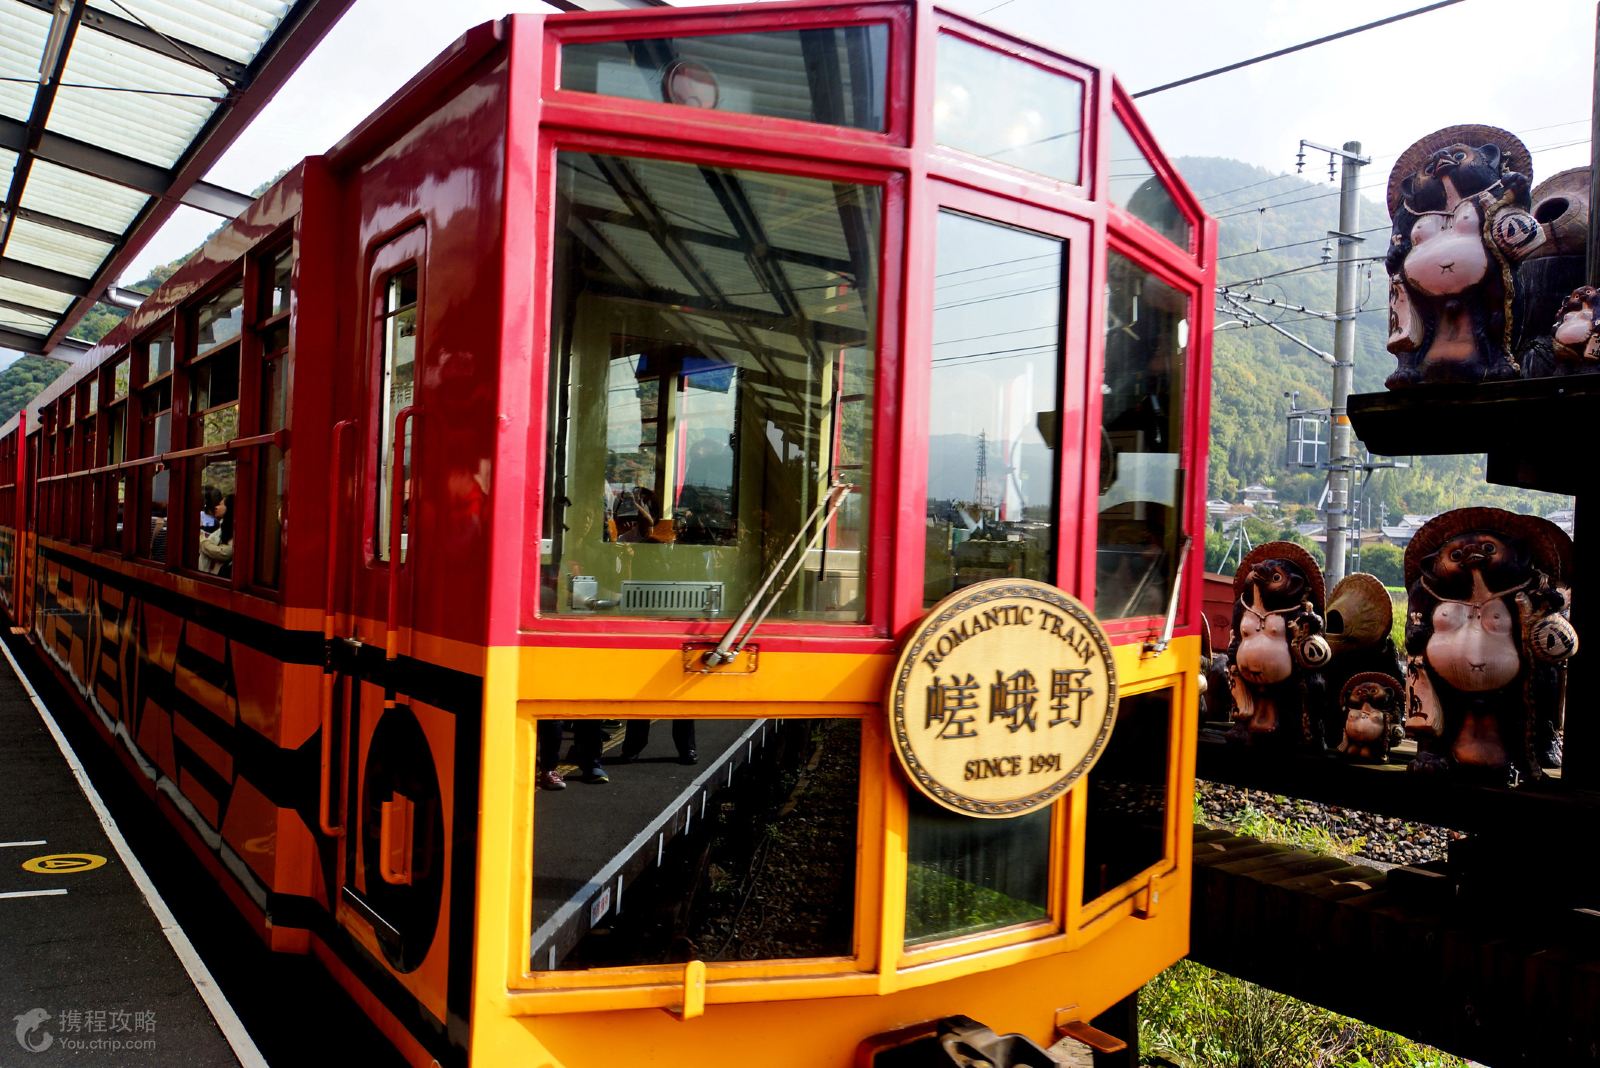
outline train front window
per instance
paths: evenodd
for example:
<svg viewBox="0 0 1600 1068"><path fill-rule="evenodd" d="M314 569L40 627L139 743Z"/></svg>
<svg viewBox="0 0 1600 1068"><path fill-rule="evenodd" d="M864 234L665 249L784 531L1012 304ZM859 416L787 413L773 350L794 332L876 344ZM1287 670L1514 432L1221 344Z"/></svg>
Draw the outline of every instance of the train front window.
<svg viewBox="0 0 1600 1068"><path fill-rule="evenodd" d="M562 50L561 88L624 98L881 131L886 123L888 27L880 25L567 44Z"/></svg>
<svg viewBox="0 0 1600 1068"><path fill-rule="evenodd" d="M858 622L864 615L860 559L869 507L881 192L874 187L723 168L575 153L560 154L548 473L542 608L547 613L710 619L735 617L789 550L798 568L771 617Z"/></svg>
<svg viewBox="0 0 1600 1068"><path fill-rule="evenodd" d="M1087 904L1163 860L1167 853L1168 759L1175 692L1169 688L1120 698L1117 709L1117 720L1104 753L1088 775L1085 827L1083 901Z"/></svg>
<svg viewBox="0 0 1600 1068"><path fill-rule="evenodd" d="M1184 379L1189 317L1189 298L1119 253L1109 251L1106 308L1105 375L1102 390L1102 419L1096 595L1096 612L1103 620L1165 614L1175 580L1182 532L1183 471L1180 465L1184 426Z"/></svg>
<svg viewBox="0 0 1600 1068"><path fill-rule="evenodd" d="M928 608L956 589L990 577L1023 577L1053 582L1057 516L1056 429L1059 423L1058 376L1061 340L1062 241L943 211L938 222L930 398L924 604Z"/></svg>
<svg viewBox="0 0 1600 1068"><path fill-rule="evenodd" d="M1113 112L1111 127L1111 157L1113 162L1109 179L1109 194L1112 201L1152 227L1165 237L1187 250L1192 245L1193 227L1120 117Z"/></svg>
<svg viewBox="0 0 1600 1068"><path fill-rule="evenodd" d="M1081 182L1081 138L1084 84L1077 79L948 34L939 35L937 52L938 80L933 107L935 133L939 144L1072 184Z"/></svg>

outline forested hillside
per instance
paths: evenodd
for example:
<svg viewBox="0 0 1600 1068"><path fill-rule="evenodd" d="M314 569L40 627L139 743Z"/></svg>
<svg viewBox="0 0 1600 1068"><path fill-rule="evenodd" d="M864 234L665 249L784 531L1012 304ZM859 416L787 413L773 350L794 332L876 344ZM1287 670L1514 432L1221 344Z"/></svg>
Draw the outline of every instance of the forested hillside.
<svg viewBox="0 0 1600 1068"><path fill-rule="evenodd" d="M1210 157L1178 159L1178 167L1208 210L1220 219L1218 284L1288 304L1331 313L1335 305L1335 267L1321 264L1323 239L1338 223L1338 184L1283 176L1233 160ZM1315 503L1323 483L1322 475L1291 475L1284 465L1286 392L1298 390L1302 407L1326 407L1331 387L1331 369L1308 352L1264 326L1240 327L1237 315L1221 311L1214 349L1209 496L1237 500L1242 486L1260 482L1275 488L1285 502ZM1482 457L1418 457L1410 470L1387 471L1375 477L1371 491L1374 519L1380 501L1391 517L1403 513L1428 513L1475 503L1541 513L1564 506L1566 498L1484 483ZM1396 362L1385 349L1387 280L1381 261L1362 266L1354 378L1356 392L1377 391ZM1388 238L1388 216L1380 199L1363 197L1358 229L1366 240L1358 256L1382 257ZM1252 304L1321 350L1333 350L1333 324L1291 312ZM1382 183L1388 172L1369 167L1361 184Z"/></svg>

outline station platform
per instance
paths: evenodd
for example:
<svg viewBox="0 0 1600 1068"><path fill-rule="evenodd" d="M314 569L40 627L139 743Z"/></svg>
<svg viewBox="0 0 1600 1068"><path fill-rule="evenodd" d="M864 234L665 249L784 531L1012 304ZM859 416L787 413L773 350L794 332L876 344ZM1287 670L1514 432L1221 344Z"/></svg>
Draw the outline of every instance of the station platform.
<svg viewBox="0 0 1600 1068"><path fill-rule="evenodd" d="M80 781L81 766L63 752L28 688L7 660L0 660L0 962L0 1064L57 1065L266 1065L160 898L147 898L148 880L126 844L113 841Z"/></svg>

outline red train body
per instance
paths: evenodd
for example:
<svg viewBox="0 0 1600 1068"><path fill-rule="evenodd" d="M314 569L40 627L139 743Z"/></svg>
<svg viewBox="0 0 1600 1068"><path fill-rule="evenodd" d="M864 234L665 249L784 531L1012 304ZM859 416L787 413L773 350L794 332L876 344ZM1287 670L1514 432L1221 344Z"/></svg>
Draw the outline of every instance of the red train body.
<svg viewBox="0 0 1600 1068"><path fill-rule="evenodd" d="M669 1063L742 1061L780 1013L807 1050L759 1055L763 1063L842 1063L860 1038L950 1008L1044 1033L1069 1001L1091 1015L1183 952L1187 926L1187 820L1201 595L1198 581L1180 589L1181 532L1202 530L1213 228L1107 75L920 4L801 3L506 21L470 31L331 151L298 164L0 434L0 605L31 634L270 947L318 955L414 1063L579 1063L598 1008L626 1013L607 1050ZM551 448L595 382L573 387L570 413L551 376L584 313L561 305L622 297L563 295L562 226L612 227L609 249L640 233L735 250L759 277L778 238L741 247L723 224L660 218L613 173L603 205L571 160L697 167L738 222L736 175L781 175L754 213L770 227L819 188L877 207L874 248L850 248L852 282L816 282L803 310L717 310L701 282L699 311L748 331L862 313L871 326L864 414L841 415L849 390L834 389L832 434L869 419L877 434L856 481L872 485L841 558L861 562L803 579L836 599L826 613L782 612L760 628L760 668L739 677L686 677L686 656L728 629L716 612L604 615L576 578L620 553L616 525L580 546L582 457ZM826 716L860 725L860 765L850 951L821 960L711 966L705 1017L678 1025L657 1010L695 1000L681 969L564 972L529 961L533 740L539 716L594 720L621 715L714 720ZM876 717L899 641L923 615L935 560L958 578L1027 571L1037 540L1043 577L1094 605L1114 640L1126 694L1163 695L1157 765L1164 801L1153 854L1091 893L1081 868L1089 795L1077 789L1053 810L1041 918L944 943L904 944L905 837L918 827ZM924 552L927 531L968 521L933 517L929 434L936 304L934 228L948 220L981 220L1046 243L1059 260L1059 329L1045 347L1060 376L1039 431L1051 450L1049 509L1011 515L975 492L978 520L1010 532L988 540L950 534ZM882 33L882 125L864 128L562 88L556 69L574 44L863 29ZM936 143L934 52L952 38L1077 88L1073 175L1052 179ZM1104 411L1110 275L1131 265L1146 306L1171 307L1165 342L1178 366L1143 371L1138 387L1177 401L1152 443ZM1143 159L1160 213L1114 195L1114 145ZM1108 603L1122 557L1142 552L1159 566ZM657 486L682 486L688 438L660 455ZM1143 652L1166 616L1166 590L1178 599L1173 647ZM1114 452L1156 490L1118 497ZM218 497L232 501L226 544L201 526ZM789 271L842 258L791 247L779 257ZM598 254L587 270L620 272L633 254ZM762 375L739 363L740 391L755 398Z"/></svg>

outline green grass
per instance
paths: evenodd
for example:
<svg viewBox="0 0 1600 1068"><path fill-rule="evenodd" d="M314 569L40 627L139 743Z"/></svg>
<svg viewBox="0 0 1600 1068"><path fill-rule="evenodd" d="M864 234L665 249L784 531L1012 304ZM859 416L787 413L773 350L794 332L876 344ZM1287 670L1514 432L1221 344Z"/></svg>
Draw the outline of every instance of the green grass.
<svg viewBox="0 0 1600 1068"><path fill-rule="evenodd" d="M1189 1068L1462 1068L1467 1062L1453 1056L1186 960L1155 977L1140 993L1140 1052Z"/></svg>
<svg viewBox="0 0 1600 1068"><path fill-rule="evenodd" d="M1184 959L1155 977L1141 991L1138 1011L1141 1053L1186 1068L1463 1068L1468 1062L1429 1047ZM1340 839L1322 827L1269 815L1248 805L1228 821L1237 833L1318 853L1340 855L1359 851L1366 839ZM1194 808L1195 822L1204 822L1198 799Z"/></svg>
<svg viewBox="0 0 1600 1068"><path fill-rule="evenodd" d="M1366 843L1364 835L1348 839L1338 838L1326 829L1316 825L1285 820L1266 814L1252 806L1247 806L1234 815L1233 822L1236 833L1264 841L1284 844L1325 855L1346 855L1359 852Z"/></svg>

